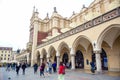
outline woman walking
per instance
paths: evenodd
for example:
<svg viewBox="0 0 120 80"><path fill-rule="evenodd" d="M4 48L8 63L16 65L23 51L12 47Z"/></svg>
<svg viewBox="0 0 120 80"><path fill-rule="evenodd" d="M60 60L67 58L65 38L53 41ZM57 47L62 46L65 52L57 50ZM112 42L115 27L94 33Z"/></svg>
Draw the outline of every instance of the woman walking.
<svg viewBox="0 0 120 80"><path fill-rule="evenodd" d="M65 71L65 67L61 61L60 63L58 75L58 80L64 80Z"/></svg>
<svg viewBox="0 0 120 80"><path fill-rule="evenodd" d="M42 74L45 78L44 73L45 64L43 62L42 65L40 67L40 76L42 76Z"/></svg>

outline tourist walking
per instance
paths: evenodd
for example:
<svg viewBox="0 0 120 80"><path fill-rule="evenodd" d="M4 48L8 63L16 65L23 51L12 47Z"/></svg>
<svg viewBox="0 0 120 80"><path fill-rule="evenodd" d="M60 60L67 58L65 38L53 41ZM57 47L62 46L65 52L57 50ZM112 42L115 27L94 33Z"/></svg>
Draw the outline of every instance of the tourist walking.
<svg viewBox="0 0 120 80"><path fill-rule="evenodd" d="M34 70L34 74L37 73L38 68L38 64L36 62L33 66Z"/></svg>
<svg viewBox="0 0 120 80"><path fill-rule="evenodd" d="M40 67L40 76L44 75L42 76L45 77L44 72L45 64L43 62Z"/></svg>
<svg viewBox="0 0 120 80"><path fill-rule="evenodd" d="M64 80L65 71L65 67L61 61L60 64L58 74L58 80Z"/></svg>
<svg viewBox="0 0 120 80"><path fill-rule="evenodd" d="M49 63L48 67L49 65L49 74L53 73L52 72L52 64L50 59Z"/></svg>
<svg viewBox="0 0 120 80"><path fill-rule="evenodd" d="M49 64L50 63L46 62L46 68L45 66L46 75L49 76L50 75L49 72Z"/></svg>
<svg viewBox="0 0 120 80"><path fill-rule="evenodd" d="M25 75L26 64L24 62L22 65L23 75Z"/></svg>
<svg viewBox="0 0 120 80"><path fill-rule="evenodd" d="M16 64L16 74L19 75L20 65L18 64Z"/></svg>

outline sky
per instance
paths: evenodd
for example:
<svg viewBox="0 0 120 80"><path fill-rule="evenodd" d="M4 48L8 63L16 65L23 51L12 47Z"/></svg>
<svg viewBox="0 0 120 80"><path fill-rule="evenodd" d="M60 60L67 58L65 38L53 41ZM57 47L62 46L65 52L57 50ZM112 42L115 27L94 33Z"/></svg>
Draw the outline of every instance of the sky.
<svg viewBox="0 0 120 80"><path fill-rule="evenodd" d="M28 41L29 43L29 33L30 19L32 15L34 5L38 10L40 19L45 19L47 12L49 15L50 18L53 12L53 8L56 7L57 11L60 15L64 17L68 17L69 18L72 14L74 10L75 13L79 13L83 5L83 4L87 7L95 0L0 0L0 47L12 47L15 52L18 49L26 49L26 45Z"/></svg>

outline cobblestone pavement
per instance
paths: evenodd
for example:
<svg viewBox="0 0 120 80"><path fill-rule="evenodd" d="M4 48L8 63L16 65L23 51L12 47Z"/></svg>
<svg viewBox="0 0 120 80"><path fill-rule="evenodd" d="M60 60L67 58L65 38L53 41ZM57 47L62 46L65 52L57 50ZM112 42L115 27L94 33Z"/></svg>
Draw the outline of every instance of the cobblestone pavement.
<svg viewBox="0 0 120 80"><path fill-rule="evenodd" d="M27 68L26 71L25 75L22 75L22 71L20 68L20 72L19 75L16 75L16 72L14 70L8 71L5 70L5 68L0 68L0 80L58 80L58 76L57 73L54 73L49 76L45 76L45 79L44 77L40 77L39 74L39 70L37 74L34 74L33 72L33 68ZM116 76L111 76L104 74L98 74L92 75L91 73L87 73L80 71L76 70L72 71L74 70L66 70L65 79L66 80L120 80L120 75Z"/></svg>

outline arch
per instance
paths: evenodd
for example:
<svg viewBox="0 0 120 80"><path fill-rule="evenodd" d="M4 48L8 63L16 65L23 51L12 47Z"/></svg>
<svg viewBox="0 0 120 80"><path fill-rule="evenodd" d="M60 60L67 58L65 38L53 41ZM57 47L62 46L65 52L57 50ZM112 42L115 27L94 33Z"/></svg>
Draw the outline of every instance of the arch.
<svg viewBox="0 0 120 80"><path fill-rule="evenodd" d="M48 55L49 55L51 61L54 62L54 61L57 62L56 53L56 51L54 47L52 46L50 46L48 51Z"/></svg>
<svg viewBox="0 0 120 80"><path fill-rule="evenodd" d="M65 66L68 62L69 58L68 53L65 52L63 55L62 60L63 63L65 63Z"/></svg>
<svg viewBox="0 0 120 80"><path fill-rule="evenodd" d="M72 46L74 50L75 50L78 45L80 44L86 49L84 50L88 50L87 49L92 42L89 38L83 35L81 35L77 37L73 43L73 45ZM78 43L79 43L79 44L78 44Z"/></svg>
<svg viewBox="0 0 120 80"><path fill-rule="evenodd" d="M109 44L108 45L112 48L113 43L116 38L120 35L120 24L113 24L107 27L107 28L102 31L97 40L99 50L100 48L101 50L101 47L103 40L107 41L105 42ZM112 35L111 33L112 31ZM106 36L107 34L108 36ZM109 36L109 40L108 39Z"/></svg>
<svg viewBox="0 0 120 80"><path fill-rule="evenodd" d="M104 49L102 48L101 56L101 60L102 70L108 70L108 60L107 55Z"/></svg>
<svg viewBox="0 0 120 80"><path fill-rule="evenodd" d="M41 58L43 58L43 61L46 62L47 60L47 53L45 49L43 48L41 52Z"/></svg>
<svg viewBox="0 0 120 80"><path fill-rule="evenodd" d="M83 53L79 50L76 51L75 60L75 67L78 68L82 68L83 70L84 66L84 58Z"/></svg>
<svg viewBox="0 0 120 80"><path fill-rule="evenodd" d="M57 49L58 49L59 52L63 47L66 47L69 51L69 48L67 44L68 43L62 42L61 42L58 47Z"/></svg>
<svg viewBox="0 0 120 80"><path fill-rule="evenodd" d="M66 66L69 61L70 63L70 50L68 46L65 42L61 42L59 46L58 45L58 50L60 53L60 61L64 62L64 63ZM67 57L67 58L66 59L66 57Z"/></svg>
<svg viewBox="0 0 120 80"><path fill-rule="evenodd" d="M106 51L102 48L101 50L102 50L100 54L101 60L101 64L102 70L108 70L108 59ZM92 61L95 63L96 63L96 59L95 54L94 52L91 57L92 57Z"/></svg>
<svg viewBox="0 0 120 80"><path fill-rule="evenodd" d="M38 50L36 53L36 59L35 64L36 62L39 66L40 64L40 52Z"/></svg>

